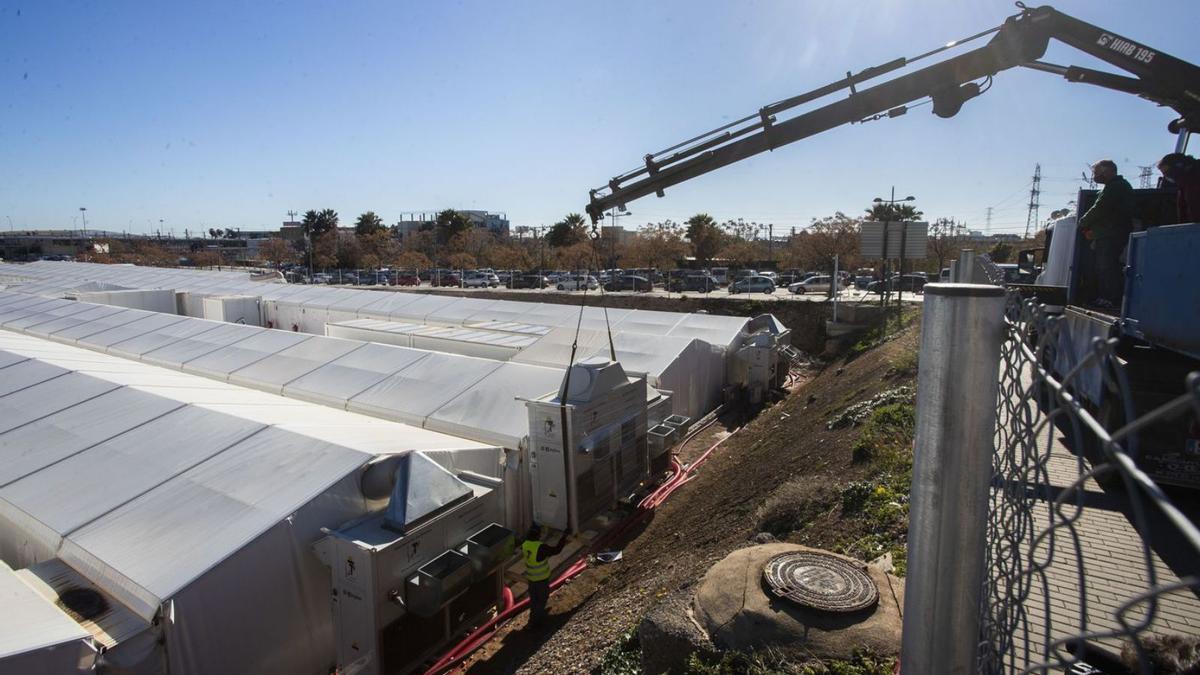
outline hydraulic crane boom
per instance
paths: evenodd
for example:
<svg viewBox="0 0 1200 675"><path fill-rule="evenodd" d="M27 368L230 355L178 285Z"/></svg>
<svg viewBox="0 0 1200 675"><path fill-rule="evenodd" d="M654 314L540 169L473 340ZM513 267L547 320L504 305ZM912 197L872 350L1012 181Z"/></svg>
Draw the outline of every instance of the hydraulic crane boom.
<svg viewBox="0 0 1200 675"><path fill-rule="evenodd" d="M933 114L946 118L956 115L964 102L986 91L991 77L1002 70L1022 66L1063 76L1067 81L1087 83L1133 94L1175 110L1181 116L1171 124L1170 131L1185 134L1200 127L1200 68L1194 65L1047 7L1029 8L1017 3L1022 12L1007 19L1001 26L909 59L901 58L857 73L812 91L764 107L756 113L656 153L645 155L643 166L610 179L606 186L591 190L587 211L595 223L605 212L652 193L662 197L665 189L722 167L845 124L903 115L912 103L931 98ZM1053 38L1133 74L1134 78L1075 66L1060 66L1039 61ZM950 48L994 34L984 46L861 91L856 86ZM777 114L848 88L848 97L779 122Z"/></svg>

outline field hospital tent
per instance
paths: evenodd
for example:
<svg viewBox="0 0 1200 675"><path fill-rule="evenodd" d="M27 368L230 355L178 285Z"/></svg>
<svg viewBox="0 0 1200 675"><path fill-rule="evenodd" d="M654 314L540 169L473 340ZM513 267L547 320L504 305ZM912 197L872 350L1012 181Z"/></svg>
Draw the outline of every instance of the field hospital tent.
<svg viewBox="0 0 1200 675"><path fill-rule="evenodd" d="M524 403L558 389L564 369L528 364L510 367L498 360L190 318L172 317L178 321L150 320L154 313L93 305L67 300L55 300L46 308L39 304L8 310L9 305L0 305L0 320L32 322L34 328L64 320L40 316L39 308L49 312L69 304L85 307L67 318L82 337L69 340L73 344L164 367L412 425L442 431L516 450L528 433L528 415ZM98 323L94 332L87 330L88 322L78 316L90 316ZM106 310L117 310L125 325L113 326L113 314ZM0 304L14 295L0 290ZM44 335L53 341L58 331Z"/></svg>
<svg viewBox="0 0 1200 675"><path fill-rule="evenodd" d="M489 300L445 295L258 283L232 272L214 276L213 272L49 262L17 266L0 266L0 272L12 277L24 273L30 281L27 289L18 283L12 290L25 293L45 283L65 287L89 282L178 289L181 298L215 292L261 297L265 326L315 335L331 335L396 345L563 369L569 361L563 336L579 327L582 331L579 358L604 354L610 330L618 344L617 355L628 373L644 374L652 386L674 391L673 412L695 418L712 410L722 401L728 363L756 324L747 317L611 308L506 300ZM217 334L197 339L204 341L221 339L227 335ZM535 336L537 340L512 340L509 336ZM121 315L106 315L109 321L122 321ZM415 422L415 418L400 415L399 419Z"/></svg>
<svg viewBox="0 0 1200 675"><path fill-rule="evenodd" d="M70 592L96 594L95 614L79 624L104 651L100 664L152 673L165 661L171 672L328 672L335 659L329 571L310 550L325 528L334 528L383 506L364 498L359 485L366 466L376 457L422 451L449 467L469 466L495 478L501 474L501 449L423 429L361 416L23 334L0 329L0 560L39 582L45 598ZM0 630L0 660L36 645L33 624L22 634ZM45 645L62 644L75 651L84 636L58 621L60 630L44 629ZM0 573L0 599L12 581Z"/></svg>
<svg viewBox="0 0 1200 675"><path fill-rule="evenodd" d="M721 404L726 375L724 356L720 349L698 339L655 336L633 333L613 332L612 342L617 358L628 375L646 376L648 384L655 389L672 392L672 413L697 419ZM549 366L567 363L571 356L571 346L577 335L573 328L557 328L513 358L513 362ZM610 358L609 335L604 331L584 330L579 332L576 360L595 357Z"/></svg>

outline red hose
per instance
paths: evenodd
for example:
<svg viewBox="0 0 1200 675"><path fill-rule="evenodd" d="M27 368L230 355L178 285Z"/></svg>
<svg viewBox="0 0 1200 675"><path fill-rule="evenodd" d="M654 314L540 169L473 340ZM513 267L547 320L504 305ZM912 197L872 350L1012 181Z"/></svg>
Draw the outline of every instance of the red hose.
<svg viewBox="0 0 1200 675"><path fill-rule="evenodd" d="M740 427L731 434L713 444L685 469L674 456L671 461L672 475L657 488L639 502L635 511L628 516L616 527L597 538L589 548L589 552L601 550L607 543L617 538L632 526L646 517L680 487L695 478L694 472L726 440L740 431ZM426 671L424 675L439 675L457 666L492 637L501 625L524 610L529 605L529 598L514 603L511 588L504 587L502 597L504 608L492 618L469 635L447 652ZM550 583L550 591L556 590L588 568L587 556L583 555ZM708 425L688 435L681 443L687 443Z"/></svg>

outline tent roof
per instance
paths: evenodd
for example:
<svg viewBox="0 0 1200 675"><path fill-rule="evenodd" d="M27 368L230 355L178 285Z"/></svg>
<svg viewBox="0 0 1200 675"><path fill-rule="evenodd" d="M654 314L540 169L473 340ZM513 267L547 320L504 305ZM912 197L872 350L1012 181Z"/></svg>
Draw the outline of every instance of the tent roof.
<svg viewBox="0 0 1200 675"><path fill-rule="evenodd" d="M217 278L228 287L250 295L260 295L275 302L354 312L361 318L392 319L462 325L496 322L513 322L548 327L573 327L578 318L578 307L553 303L540 303L515 300L488 300L432 294L346 289L311 286L295 292L294 286L250 281L245 273L182 270L42 261L26 265L0 265L0 272L37 280L59 280L76 284L86 281L116 282L125 287L147 286L172 287L186 291L195 289L206 281ZM722 348L735 346L748 319L739 317L609 308L608 323L614 331L698 338ZM583 328L602 331L606 327L603 308L592 306L585 309Z"/></svg>
<svg viewBox="0 0 1200 675"><path fill-rule="evenodd" d="M182 317L170 322L146 320L156 314L140 310L122 310L122 326L109 325L78 340L78 345L274 393L437 430L480 441L516 448L528 430L524 399L536 398L558 388L563 368L509 364L497 360ZM414 326L414 332L428 337L518 348L535 340L534 336L459 327ZM140 383L150 376L144 369L130 373L127 359L107 359L102 365L88 362L92 373L115 369ZM91 352L83 351L58 359L73 363ZM394 327L394 322L356 320L351 322ZM55 342L27 348L36 351L55 348ZM45 371L46 379L60 373ZM131 335L140 328L145 334Z"/></svg>
<svg viewBox="0 0 1200 675"><path fill-rule="evenodd" d="M480 451L493 447L418 428L352 414L23 335L0 331L0 353L6 356L0 383L18 382L24 386L0 389L0 406L20 407L31 421L0 426L0 512L21 529L22 536L57 555L143 618L151 617L165 599L377 455L404 453L415 449Z"/></svg>

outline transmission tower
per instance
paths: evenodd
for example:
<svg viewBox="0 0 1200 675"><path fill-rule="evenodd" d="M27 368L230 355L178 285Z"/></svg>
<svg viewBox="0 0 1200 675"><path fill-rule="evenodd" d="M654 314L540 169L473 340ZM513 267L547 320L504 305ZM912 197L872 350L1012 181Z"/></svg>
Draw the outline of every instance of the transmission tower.
<svg viewBox="0 0 1200 675"><path fill-rule="evenodd" d="M1152 170L1155 167L1149 166L1139 166L1140 172L1139 176L1140 180L1140 188L1145 189L1151 188Z"/></svg>
<svg viewBox="0 0 1200 675"><path fill-rule="evenodd" d="M1029 238L1031 224L1035 228L1038 223L1038 210L1040 205L1038 201L1040 190L1041 173L1040 163L1035 165L1035 172L1033 176L1025 231L1024 238Z"/></svg>
<svg viewBox="0 0 1200 675"><path fill-rule="evenodd" d="M990 206L986 208L986 219L985 230L986 234L990 236L992 233L992 221L993 207Z"/></svg>

